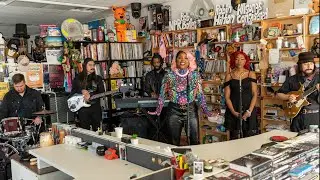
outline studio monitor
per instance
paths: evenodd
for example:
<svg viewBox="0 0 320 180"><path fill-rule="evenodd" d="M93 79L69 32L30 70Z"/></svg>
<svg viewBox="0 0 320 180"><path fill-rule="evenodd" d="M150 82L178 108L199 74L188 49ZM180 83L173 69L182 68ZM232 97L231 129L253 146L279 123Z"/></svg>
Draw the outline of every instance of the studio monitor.
<svg viewBox="0 0 320 180"><path fill-rule="evenodd" d="M136 19L138 19L141 15L141 3L131 3L132 16Z"/></svg>

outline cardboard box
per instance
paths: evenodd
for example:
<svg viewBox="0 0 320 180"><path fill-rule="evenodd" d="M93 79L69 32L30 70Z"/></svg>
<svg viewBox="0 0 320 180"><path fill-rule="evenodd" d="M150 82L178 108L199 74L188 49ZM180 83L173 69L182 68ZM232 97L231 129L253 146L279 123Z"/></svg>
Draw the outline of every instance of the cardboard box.
<svg viewBox="0 0 320 180"><path fill-rule="evenodd" d="M293 9L294 7L294 0L268 0L268 18L281 17L285 16L289 16L290 14L290 9Z"/></svg>

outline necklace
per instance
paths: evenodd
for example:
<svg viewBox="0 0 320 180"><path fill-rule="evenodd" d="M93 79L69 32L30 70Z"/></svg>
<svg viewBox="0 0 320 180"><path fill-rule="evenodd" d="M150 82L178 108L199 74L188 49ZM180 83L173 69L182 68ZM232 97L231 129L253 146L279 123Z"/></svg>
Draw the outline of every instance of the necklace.
<svg viewBox="0 0 320 180"><path fill-rule="evenodd" d="M185 73L185 74L182 74L179 73L179 70L176 70L175 72L178 76L182 77L186 77L189 73L189 70L187 70L186 71ZM183 73L183 72L184 71L185 71L185 70L184 70L183 69L182 72Z"/></svg>

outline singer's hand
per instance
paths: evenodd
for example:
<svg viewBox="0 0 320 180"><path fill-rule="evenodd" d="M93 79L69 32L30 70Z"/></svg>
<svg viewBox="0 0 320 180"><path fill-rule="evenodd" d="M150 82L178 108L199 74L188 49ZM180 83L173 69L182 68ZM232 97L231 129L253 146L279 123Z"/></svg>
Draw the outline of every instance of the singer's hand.
<svg viewBox="0 0 320 180"><path fill-rule="evenodd" d="M37 117L33 120L34 124L38 125L42 123L42 121L40 117L39 116Z"/></svg>
<svg viewBox="0 0 320 180"><path fill-rule="evenodd" d="M232 112L232 114L238 118L239 118L240 114L239 112L234 112L236 111Z"/></svg>
<svg viewBox="0 0 320 180"><path fill-rule="evenodd" d="M245 122L249 116L250 118L250 114L247 112L245 112L245 113L242 117L242 118Z"/></svg>

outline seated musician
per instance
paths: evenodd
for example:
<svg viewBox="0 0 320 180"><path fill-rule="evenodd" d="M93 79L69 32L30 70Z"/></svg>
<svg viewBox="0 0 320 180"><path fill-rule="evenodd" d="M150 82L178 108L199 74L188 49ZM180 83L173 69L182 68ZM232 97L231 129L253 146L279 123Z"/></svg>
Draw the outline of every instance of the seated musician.
<svg viewBox="0 0 320 180"><path fill-rule="evenodd" d="M100 127L100 123L102 120L102 112L100 103L100 99L90 100L90 98L92 95L105 92L103 81L101 76L96 75L95 70L95 64L92 58L86 58L83 63L83 71L76 76L72 83L72 87L71 96L74 94L82 94L86 102L90 102L91 106L89 107L83 107L77 112L80 122L80 127L89 130L91 126L93 131L97 131L98 127Z"/></svg>
<svg viewBox="0 0 320 180"><path fill-rule="evenodd" d="M316 86L317 90L308 96L307 99L311 104L302 108L302 109L297 116L293 118L290 127L291 131L296 132L306 129L308 129L310 125L319 125L319 105L320 101L319 90L319 74L316 69L314 58L316 58L314 54L310 52L301 52L298 57L299 59L297 63L298 65L297 74L288 78L284 83L278 92L276 96L285 101L295 102L298 97L292 94L286 94L292 91L298 91L301 85L305 86L305 91L312 87Z"/></svg>
<svg viewBox="0 0 320 180"><path fill-rule="evenodd" d="M166 72L162 67L163 63L163 58L158 54L154 54L153 58L152 56L151 64L153 68L153 70L147 73L145 79L145 86L144 88L145 94L146 92L149 97L157 98L159 96L162 80Z"/></svg>
<svg viewBox="0 0 320 180"><path fill-rule="evenodd" d="M3 118L14 117L27 118L29 119L34 118L33 121L36 125L40 124L42 121L40 117L35 117L31 114L36 112L41 111L44 105L44 103L41 96L41 93L36 90L33 89L28 87L25 82L25 78L23 74L16 74L12 76L13 87L15 88L6 93L0 106L0 120L5 119Z"/></svg>

